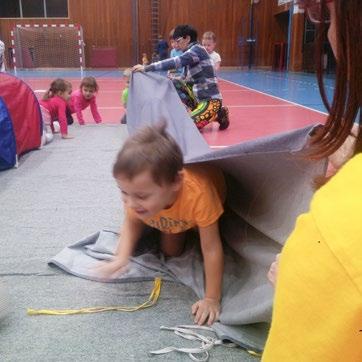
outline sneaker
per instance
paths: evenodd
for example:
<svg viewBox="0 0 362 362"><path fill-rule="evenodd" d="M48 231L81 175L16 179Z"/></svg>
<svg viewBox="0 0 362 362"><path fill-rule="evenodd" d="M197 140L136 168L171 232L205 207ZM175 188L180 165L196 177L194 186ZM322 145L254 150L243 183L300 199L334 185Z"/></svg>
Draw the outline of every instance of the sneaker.
<svg viewBox="0 0 362 362"><path fill-rule="evenodd" d="M218 118L217 120L219 124L219 130L224 130L228 128L230 123L229 118L229 111L227 107L221 107L221 108L218 112Z"/></svg>

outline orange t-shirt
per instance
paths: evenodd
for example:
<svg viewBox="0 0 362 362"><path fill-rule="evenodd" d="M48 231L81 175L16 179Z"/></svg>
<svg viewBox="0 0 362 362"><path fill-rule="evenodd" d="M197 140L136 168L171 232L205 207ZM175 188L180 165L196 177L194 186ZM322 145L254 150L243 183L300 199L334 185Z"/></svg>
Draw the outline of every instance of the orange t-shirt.
<svg viewBox="0 0 362 362"><path fill-rule="evenodd" d="M148 225L165 233L179 233L195 227L206 227L216 222L222 214L224 210L223 205L226 195L226 187L224 178L221 170L209 165L194 165L183 168L184 175L182 188L175 202L170 208L162 210L154 216L143 221Z"/></svg>

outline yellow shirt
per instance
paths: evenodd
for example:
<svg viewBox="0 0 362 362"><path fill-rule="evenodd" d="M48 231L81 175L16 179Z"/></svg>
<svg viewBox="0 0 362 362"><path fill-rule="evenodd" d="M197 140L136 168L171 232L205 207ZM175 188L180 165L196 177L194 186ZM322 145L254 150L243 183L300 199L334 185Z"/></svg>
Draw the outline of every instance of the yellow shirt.
<svg viewBox="0 0 362 362"><path fill-rule="evenodd" d="M294 231L289 238L282 252L279 268L271 329L269 334L262 361L267 362L327 362L340 361L353 362L362 361L362 155L358 155L351 160L323 187L314 195L310 212L299 217Z"/></svg>
<svg viewBox="0 0 362 362"><path fill-rule="evenodd" d="M161 211L151 218L144 220L146 224L165 233L179 233L195 227L206 227L216 222L223 213L223 203L225 199L226 189L224 177L221 171L211 166L205 165L192 165L184 168L184 173L183 184L179 194L174 204L169 208Z"/></svg>

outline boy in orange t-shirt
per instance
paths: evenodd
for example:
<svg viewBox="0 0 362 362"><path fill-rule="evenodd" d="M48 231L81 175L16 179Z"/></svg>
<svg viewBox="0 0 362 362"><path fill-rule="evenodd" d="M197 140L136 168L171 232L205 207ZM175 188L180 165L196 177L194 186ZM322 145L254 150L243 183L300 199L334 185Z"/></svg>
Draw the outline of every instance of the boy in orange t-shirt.
<svg viewBox="0 0 362 362"><path fill-rule="evenodd" d="M184 166L182 153L178 145L165 130L165 125L146 127L138 131L126 141L118 155L113 168L113 174L121 191L126 213L115 257L111 262L107 262L98 267L98 271L105 276L109 276L120 273L125 269L146 224L161 231L161 249L165 256L178 256L183 252L185 241L185 231L196 227L199 232L205 272L205 291L204 298L192 305L192 312L195 316L194 322L200 325L206 322L210 325L219 318L222 286L223 264L223 250L219 230L218 221L224 210L223 205L226 192L225 180L221 171L211 166L202 165Z"/></svg>

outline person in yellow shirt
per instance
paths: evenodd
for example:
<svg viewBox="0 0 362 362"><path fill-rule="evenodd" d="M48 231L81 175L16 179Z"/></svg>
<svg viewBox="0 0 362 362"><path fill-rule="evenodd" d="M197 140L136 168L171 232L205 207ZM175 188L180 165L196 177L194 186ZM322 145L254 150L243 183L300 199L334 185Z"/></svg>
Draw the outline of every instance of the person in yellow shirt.
<svg viewBox="0 0 362 362"><path fill-rule="evenodd" d="M281 253L276 281L276 289L271 327L263 356L263 361L280 362L288 361L323 362L344 361L353 362L362 361L362 225L361 221L362 209L362 155L360 154L351 159L324 187L315 193L309 213L299 216L293 232L287 241Z"/></svg>
<svg viewBox="0 0 362 362"><path fill-rule="evenodd" d="M185 232L196 227L199 233L205 272L205 291L204 298L193 304L192 309L194 316L194 322L200 325L206 323L210 325L219 318L223 268L223 250L219 232L218 220L223 213L223 203L225 199L226 191L225 181L221 170L207 165L184 166L182 153L176 142L165 130L165 123L157 126L144 127L127 139L119 153L113 168L113 174L121 191L126 213L115 257L113 261L104 264L98 268L99 273L108 276L120 273L124 270L146 225L161 231L160 243L161 249L165 256L178 256L182 254L185 242Z"/></svg>
<svg viewBox="0 0 362 362"><path fill-rule="evenodd" d="M288 239L279 258L274 262L267 276L276 286L271 326L262 359L265 362L282 362L297 361L304 362L362 361L362 153L362 139L359 125L354 124L362 104L361 31L361 0L304 0L297 0L298 4L305 8L311 21L318 23L322 33L329 25L328 38L337 61L336 82L334 100L326 124L312 141L308 156L314 158L322 158L342 151L344 155L356 154L314 195L309 212L299 217L294 230ZM356 142L350 142L351 136ZM350 150L345 152L346 145Z"/></svg>

